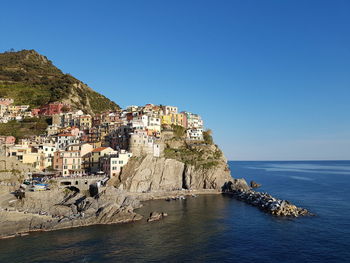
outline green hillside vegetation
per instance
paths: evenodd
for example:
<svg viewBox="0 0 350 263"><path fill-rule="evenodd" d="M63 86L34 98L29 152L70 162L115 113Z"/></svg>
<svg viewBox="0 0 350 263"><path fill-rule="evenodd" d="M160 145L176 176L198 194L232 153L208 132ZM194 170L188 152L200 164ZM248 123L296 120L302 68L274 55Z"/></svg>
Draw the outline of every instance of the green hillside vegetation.
<svg viewBox="0 0 350 263"><path fill-rule="evenodd" d="M15 120L0 124L0 135L9 136L14 136L18 141L18 139L27 138L32 136L44 134L46 129L50 123L51 119L47 118L28 118L21 121L15 121Z"/></svg>
<svg viewBox="0 0 350 263"><path fill-rule="evenodd" d="M218 165L218 159L222 157L222 153L217 147L214 151L209 145L188 145L178 148L172 148L168 147L164 149L164 153L165 157L171 159L175 159L184 163L188 165L194 165L198 169L209 169L214 167Z"/></svg>
<svg viewBox="0 0 350 263"><path fill-rule="evenodd" d="M85 84L69 74L64 74L61 70L54 66L50 60L33 50L24 50L16 52L10 52L0 53L0 97L14 98L15 104L24 104L32 107L38 107L50 102L63 101L71 104L73 108L82 109L90 113L97 113L109 110L119 109L119 106L104 96L94 91Z"/></svg>
<svg viewBox="0 0 350 263"><path fill-rule="evenodd" d="M188 165L192 165L198 169L209 169L214 167L219 164L219 160L222 156L221 150L215 145L213 145L213 141L212 134L211 130L208 130L203 133L204 137L204 141L192 142L186 142L185 137L186 129L180 126L172 125L173 137L165 140L165 145L164 154L165 158L175 159L184 163Z"/></svg>

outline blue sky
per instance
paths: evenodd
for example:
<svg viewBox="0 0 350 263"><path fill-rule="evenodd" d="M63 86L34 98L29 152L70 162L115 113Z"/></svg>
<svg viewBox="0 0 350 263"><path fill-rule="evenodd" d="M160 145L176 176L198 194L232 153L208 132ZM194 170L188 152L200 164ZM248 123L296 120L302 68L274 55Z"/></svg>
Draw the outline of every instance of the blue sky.
<svg viewBox="0 0 350 263"><path fill-rule="evenodd" d="M17 49L34 49L45 55L66 73L70 73L101 93L123 106L134 104L142 105L148 103L178 105L180 109L202 114L207 127L213 129L215 139L230 160L303 160L350 159L350 1L295 0L237 1L232 0L136 1L102 1L32 1L7 1L1 4L0 29L0 50Z"/></svg>

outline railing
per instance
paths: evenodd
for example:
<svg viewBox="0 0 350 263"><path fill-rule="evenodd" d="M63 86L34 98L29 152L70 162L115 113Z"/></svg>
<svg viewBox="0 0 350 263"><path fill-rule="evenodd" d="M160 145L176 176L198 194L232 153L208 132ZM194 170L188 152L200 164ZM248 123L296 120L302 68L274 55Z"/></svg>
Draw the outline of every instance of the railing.
<svg viewBox="0 0 350 263"><path fill-rule="evenodd" d="M87 176L71 176L57 177L52 179L60 180L75 179L95 179L99 178L97 179L103 178L108 176L104 175L89 175Z"/></svg>

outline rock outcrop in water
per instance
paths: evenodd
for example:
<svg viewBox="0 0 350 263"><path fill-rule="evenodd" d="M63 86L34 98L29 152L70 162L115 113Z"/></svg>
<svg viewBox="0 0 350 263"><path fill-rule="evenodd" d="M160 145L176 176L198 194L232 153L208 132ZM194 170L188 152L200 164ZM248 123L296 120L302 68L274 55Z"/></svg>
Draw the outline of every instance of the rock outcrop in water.
<svg viewBox="0 0 350 263"><path fill-rule="evenodd" d="M108 187L96 198L91 198L88 194L80 193L66 189L63 191L58 189L44 192L28 192L25 199L10 201L9 206L0 212L0 238L5 236L34 231L44 231L97 224L106 224L128 222L139 220L143 217L135 213L134 209L140 207L140 202L135 198L120 192L116 189L112 187Z"/></svg>
<svg viewBox="0 0 350 263"><path fill-rule="evenodd" d="M251 188L257 188L261 187L261 184L258 183L254 181L251 181L250 184Z"/></svg>
<svg viewBox="0 0 350 263"><path fill-rule="evenodd" d="M147 222L149 222L158 221L167 216L168 216L168 214L163 212L159 213L160 212L151 212L149 218L148 217Z"/></svg>
<svg viewBox="0 0 350 263"><path fill-rule="evenodd" d="M239 200L241 200L247 203L255 206L259 208L264 211L276 216L297 217L301 216L312 215L309 211L303 208L298 207L286 200L282 200L275 198L270 195L266 193L258 192L250 189L244 179L236 179L225 184L222 190L224 194L230 194Z"/></svg>

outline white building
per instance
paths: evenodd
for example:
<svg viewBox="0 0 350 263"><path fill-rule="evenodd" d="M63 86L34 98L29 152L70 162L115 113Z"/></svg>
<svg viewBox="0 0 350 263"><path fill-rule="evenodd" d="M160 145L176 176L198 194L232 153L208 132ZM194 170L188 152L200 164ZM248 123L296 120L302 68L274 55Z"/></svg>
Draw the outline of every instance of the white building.
<svg viewBox="0 0 350 263"><path fill-rule="evenodd" d="M71 134L66 133L64 134L59 134L57 137L57 139L56 148L61 150L65 149L68 145L72 144L76 144L80 142L79 141L76 137Z"/></svg>
<svg viewBox="0 0 350 263"><path fill-rule="evenodd" d="M203 125L203 120L202 120L200 115L189 112L182 112L186 115L187 121L187 128L194 129L203 129L204 123Z"/></svg>
<svg viewBox="0 0 350 263"><path fill-rule="evenodd" d="M146 115L140 115L133 117L133 118L130 122L130 127L133 129L140 129L142 130L147 128L148 124L148 116Z"/></svg>
<svg viewBox="0 0 350 263"><path fill-rule="evenodd" d="M147 129L152 130L153 130L160 133L161 129L161 119L158 117L148 117L148 122Z"/></svg>
<svg viewBox="0 0 350 263"><path fill-rule="evenodd" d="M123 166L127 164L132 155L133 154L124 150L122 150L118 152L113 152L108 156L101 158L101 165L102 169L105 173L107 175L110 177L119 175L121 171Z"/></svg>
<svg viewBox="0 0 350 263"><path fill-rule="evenodd" d="M177 114L178 112L178 107L172 106L163 106L162 108L163 110L163 114L166 115L173 114Z"/></svg>
<svg viewBox="0 0 350 263"><path fill-rule="evenodd" d="M203 140L203 130L201 129L188 129L187 132L187 139L192 140Z"/></svg>
<svg viewBox="0 0 350 263"><path fill-rule="evenodd" d="M57 148L53 146L47 145L41 145L43 146L39 146L39 152L43 154L42 167L44 168L51 167L49 166L53 167L53 162L54 154L57 150Z"/></svg>

